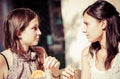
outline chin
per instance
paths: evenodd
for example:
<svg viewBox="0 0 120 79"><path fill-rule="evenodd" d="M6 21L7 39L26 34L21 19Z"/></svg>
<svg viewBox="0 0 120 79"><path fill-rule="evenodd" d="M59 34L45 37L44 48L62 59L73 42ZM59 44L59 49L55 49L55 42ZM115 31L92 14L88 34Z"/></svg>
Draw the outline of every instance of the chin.
<svg viewBox="0 0 120 79"><path fill-rule="evenodd" d="M36 43L33 43L33 45L38 45L38 42L34 42Z"/></svg>
<svg viewBox="0 0 120 79"><path fill-rule="evenodd" d="M96 42L94 40L90 39L87 40L90 42Z"/></svg>
<svg viewBox="0 0 120 79"><path fill-rule="evenodd" d="M92 40L88 42L93 42L91 43L98 42L96 40Z"/></svg>
<svg viewBox="0 0 120 79"><path fill-rule="evenodd" d="M90 42L92 42L92 40L90 39L87 40Z"/></svg>

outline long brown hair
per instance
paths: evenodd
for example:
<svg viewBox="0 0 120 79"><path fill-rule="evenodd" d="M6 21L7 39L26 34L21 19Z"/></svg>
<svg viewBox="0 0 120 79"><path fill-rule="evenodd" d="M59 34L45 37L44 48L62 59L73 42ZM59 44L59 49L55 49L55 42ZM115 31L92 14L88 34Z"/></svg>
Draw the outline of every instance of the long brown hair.
<svg viewBox="0 0 120 79"><path fill-rule="evenodd" d="M36 17L38 17L38 21L39 19L39 18L37 14L33 11L31 9L25 8L18 8L13 10L8 14L8 15L5 20L4 23L4 43L5 49L6 49L10 48L11 50L12 51L19 54L23 54L21 53L24 52L23 48L19 41L20 39L19 37L18 39L18 34L23 31L24 31L27 26L29 25L30 21Z"/></svg>
<svg viewBox="0 0 120 79"><path fill-rule="evenodd" d="M91 5L87 7L83 13L83 17L85 13L86 13L91 16L98 20L99 21L103 20L103 19L107 20L107 25L105 29L106 31L106 40L107 56L104 64L106 69L109 69L111 67L111 63L112 61L115 57L119 51L118 48L118 44L120 40L120 19L119 14L114 6L106 1L102 0L98 0L100 1L97 1ZM101 49L101 47L98 41L97 42L91 43L91 45L89 49L90 54L93 56L93 52L95 49L96 53Z"/></svg>

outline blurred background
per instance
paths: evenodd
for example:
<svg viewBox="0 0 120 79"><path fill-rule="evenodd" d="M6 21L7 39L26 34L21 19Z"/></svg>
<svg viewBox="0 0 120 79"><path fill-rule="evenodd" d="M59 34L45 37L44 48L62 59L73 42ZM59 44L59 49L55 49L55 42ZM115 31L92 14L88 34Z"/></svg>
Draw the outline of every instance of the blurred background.
<svg viewBox="0 0 120 79"><path fill-rule="evenodd" d="M42 30L42 35L41 37L38 45L44 47L47 52L48 55L54 56L60 61L61 65L60 67L61 69L67 66L68 65L74 65L78 68L81 69L81 64L80 66L81 60L81 52L83 49L85 47L90 44L87 39L84 33L82 33L83 22L82 21L82 13L87 6L98 0L0 0L0 51L3 51L4 49L3 44L2 46L3 28L3 22L9 11L10 11L16 8L24 7L29 8L33 10L38 13L42 21L40 27L41 32ZM114 5L116 5L115 6L120 13L120 7L119 2L120 0L106 0L108 1Z"/></svg>

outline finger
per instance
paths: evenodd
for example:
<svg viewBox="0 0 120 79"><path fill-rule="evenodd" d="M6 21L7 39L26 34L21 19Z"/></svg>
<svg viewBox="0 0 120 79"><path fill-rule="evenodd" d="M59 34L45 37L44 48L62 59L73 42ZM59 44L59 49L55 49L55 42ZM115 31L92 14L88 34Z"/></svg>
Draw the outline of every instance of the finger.
<svg viewBox="0 0 120 79"><path fill-rule="evenodd" d="M51 60L50 67L55 67L55 64L58 62L56 58L54 56Z"/></svg>
<svg viewBox="0 0 120 79"><path fill-rule="evenodd" d="M51 63L51 57L50 56L45 59L45 63L44 64L45 68L49 68L49 64Z"/></svg>
<svg viewBox="0 0 120 79"><path fill-rule="evenodd" d="M58 62L56 58L55 57L51 57L51 56L47 58L46 61L46 67L49 68L55 67L55 64Z"/></svg>
<svg viewBox="0 0 120 79"><path fill-rule="evenodd" d="M67 69L71 71L71 72L75 72L75 69L70 65L66 67L68 68Z"/></svg>
<svg viewBox="0 0 120 79"><path fill-rule="evenodd" d="M45 58L46 58L44 53L43 58L44 63L45 62Z"/></svg>
<svg viewBox="0 0 120 79"><path fill-rule="evenodd" d="M58 62L56 58L55 60L55 57L51 57L49 60L48 67L50 68L54 67L54 65Z"/></svg>
<svg viewBox="0 0 120 79"><path fill-rule="evenodd" d="M43 65L45 69L46 67L45 64L46 66L45 61L46 57L44 53L43 55L43 63L44 61Z"/></svg>
<svg viewBox="0 0 120 79"><path fill-rule="evenodd" d="M73 71L69 68L65 68L65 72L73 76L74 75L74 71Z"/></svg>
<svg viewBox="0 0 120 79"><path fill-rule="evenodd" d="M60 62L58 60L57 63L53 66L55 67L60 66Z"/></svg>
<svg viewBox="0 0 120 79"><path fill-rule="evenodd" d="M65 71L63 71L62 74L64 77L70 77L70 74Z"/></svg>
<svg viewBox="0 0 120 79"><path fill-rule="evenodd" d="M60 79L69 79L65 76L61 76L63 77Z"/></svg>

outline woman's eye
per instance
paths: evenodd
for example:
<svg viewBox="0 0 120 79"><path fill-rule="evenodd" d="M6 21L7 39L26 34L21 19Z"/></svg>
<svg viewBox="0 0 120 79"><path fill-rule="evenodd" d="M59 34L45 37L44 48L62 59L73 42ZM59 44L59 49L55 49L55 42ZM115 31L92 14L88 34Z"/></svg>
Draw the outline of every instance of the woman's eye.
<svg viewBox="0 0 120 79"><path fill-rule="evenodd" d="M83 23L87 26L89 24L86 22Z"/></svg>
<svg viewBox="0 0 120 79"><path fill-rule="evenodd" d="M88 24L89 23L85 23L86 27Z"/></svg>
<svg viewBox="0 0 120 79"><path fill-rule="evenodd" d="M37 30L38 28L37 27L33 27L32 29Z"/></svg>

